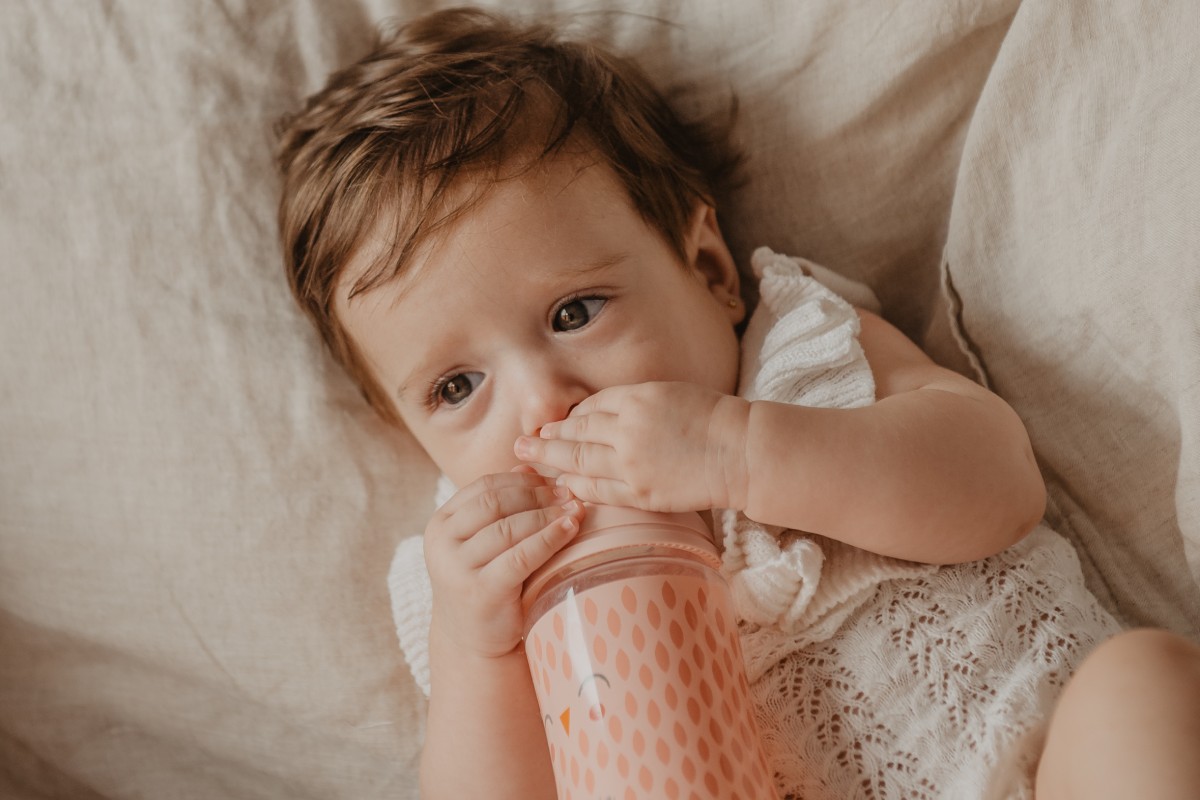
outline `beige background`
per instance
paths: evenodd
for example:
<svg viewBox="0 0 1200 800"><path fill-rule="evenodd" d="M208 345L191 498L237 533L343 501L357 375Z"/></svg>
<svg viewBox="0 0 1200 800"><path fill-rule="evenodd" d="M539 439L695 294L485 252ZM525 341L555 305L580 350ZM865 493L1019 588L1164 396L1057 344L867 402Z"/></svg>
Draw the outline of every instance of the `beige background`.
<svg viewBox="0 0 1200 800"><path fill-rule="evenodd" d="M271 126L338 65L362 53L377 22L441 5L417 0L95 4L52 0L11 0L0 6L0 303L0 796L18 798L412 798L423 705L395 646L384 579L395 542L422 529L436 476L408 437L381 425L321 349L285 291L275 237ZM1129 623L1162 623L1200 640L1200 457L1197 453L1200 375L1200 161L1194 153L1200 93L1192 36L1199 13L1190 0L1144 5L1031 0L605 1L579 20L642 59L665 83L688 82L687 108L719 110L737 93L750 182L721 215L737 256L760 244L808 257L875 285L889 316L944 361L967 371L972 358L1028 421L1052 491L1051 521L1080 544L1092 588ZM572 9L567 1L521 4L530 11Z"/></svg>

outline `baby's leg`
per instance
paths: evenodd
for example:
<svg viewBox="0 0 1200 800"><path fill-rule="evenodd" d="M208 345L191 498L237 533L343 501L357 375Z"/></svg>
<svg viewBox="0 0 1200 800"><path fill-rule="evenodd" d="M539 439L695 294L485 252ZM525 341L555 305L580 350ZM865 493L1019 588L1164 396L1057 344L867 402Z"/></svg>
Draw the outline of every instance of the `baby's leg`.
<svg viewBox="0 0 1200 800"><path fill-rule="evenodd" d="M1115 798L1152 798L1188 800L1200 799L1200 646L1164 631L1140 630L1123 633L1104 643L1089 657L1068 684L1053 715L1037 777L1036 792L1038 800L1057 800Z"/></svg>

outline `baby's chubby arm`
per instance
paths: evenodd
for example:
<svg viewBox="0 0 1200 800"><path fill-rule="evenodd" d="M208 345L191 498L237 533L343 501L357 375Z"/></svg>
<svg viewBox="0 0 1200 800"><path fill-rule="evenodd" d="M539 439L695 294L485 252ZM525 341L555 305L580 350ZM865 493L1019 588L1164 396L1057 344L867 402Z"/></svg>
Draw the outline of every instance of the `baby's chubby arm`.
<svg viewBox="0 0 1200 800"><path fill-rule="evenodd" d="M1005 402L982 387L937 365L888 322L862 311L860 341L875 376L877 403L857 409L824 409L761 401L750 402L689 384L651 384L605 389L577 406L566 420L543 427L540 438L518 440L517 455L561 475L559 480L582 499L662 510L735 507L759 522L819 533L877 553L926 563L952 563L986 557L1022 538L1042 516L1046 494L1022 422Z"/></svg>
<svg viewBox="0 0 1200 800"><path fill-rule="evenodd" d="M520 597L523 580L575 536L583 510L580 503L542 477L527 471L485 476L461 490L434 515L425 532L425 551L433 592L433 613L430 634L431 693L421 768L421 796L427 798L481 797L552 798L555 791L545 736L524 654L518 646L524 628Z"/></svg>
<svg viewBox="0 0 1200 800"><path fill-rule="evenodd" d="M813 409L774 403L753 403L748 413L746 448L751 469L742 506L752 519L817 532L881 554L928 563L954 563L987 557L1018 541L1034 527L1044 513L1045 489L1023 423L1003 400L980 385L937 365L892 325L870 312L858 311L863 326L859 337L876 382L876 403L855 410Z"/></svg>

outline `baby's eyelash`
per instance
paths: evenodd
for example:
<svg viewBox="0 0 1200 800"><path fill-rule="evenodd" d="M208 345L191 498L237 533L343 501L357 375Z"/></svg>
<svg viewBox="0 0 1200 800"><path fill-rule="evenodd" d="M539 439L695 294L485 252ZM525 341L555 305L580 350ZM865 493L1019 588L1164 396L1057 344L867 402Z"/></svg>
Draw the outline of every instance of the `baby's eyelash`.
<svg viewBox="0 0 1200 800"><path fill-rule="evenodd" d="M433 380L427 382L427 387L424 399L424 406L427 410L431 411L436 409L440 403L440 399L441 391L444 386L448 376L441 376Z"/></svg>
<svg viewBox="0 0 1200 800"><path fill-rule="evenodd" d="M606 302L609 298L608 294L593 290L574 293L565 297L558 301L554 308L557 310L574 302L586 300L598 300Z"/></svg>
<svg viewBox="0 0 1200 800"><path fill-rule="evenodd" d="M434 411L442 405L442 393L447 383L459 373L456 372L442 375L428 382L427 387L427 392L425 398L425 406L427 410Z"/></svg>
<svg viewBox="0 0 1200 800"><path fill-rule="evenodd" d="M457 408L469 400L471 396L484 380L483 374L475 371L465 371L460 369L445 373L440 377L431 382L427 391L425 403L428 409L434 410L446 407Z"/></svg>

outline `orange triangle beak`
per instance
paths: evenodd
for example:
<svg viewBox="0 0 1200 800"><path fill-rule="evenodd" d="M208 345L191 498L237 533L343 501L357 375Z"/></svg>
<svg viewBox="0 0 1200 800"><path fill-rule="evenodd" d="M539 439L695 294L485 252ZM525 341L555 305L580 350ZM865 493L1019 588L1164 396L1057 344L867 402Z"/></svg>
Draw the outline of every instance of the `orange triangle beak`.
<svg viewBox="0 0 1200 800"><path fill-rule="evenodd" d="M560 716L560 720L562 723L567 735L569 735L570 718L570 709L569 707L564 710Z"/></svg>

